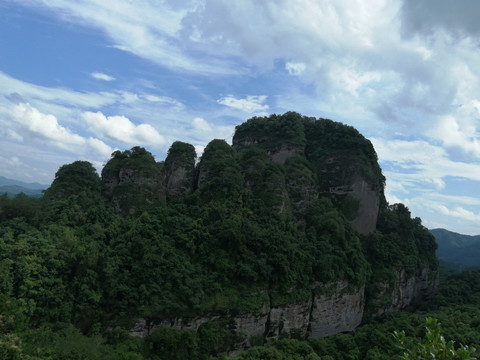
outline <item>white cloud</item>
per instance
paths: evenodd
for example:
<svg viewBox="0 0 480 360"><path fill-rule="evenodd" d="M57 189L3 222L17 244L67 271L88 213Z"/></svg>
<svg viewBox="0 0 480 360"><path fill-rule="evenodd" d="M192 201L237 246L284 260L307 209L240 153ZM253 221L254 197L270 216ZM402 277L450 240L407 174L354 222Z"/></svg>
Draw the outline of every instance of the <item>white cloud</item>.
<svg viewBox="0 0 480 360"><path fill-rule="evenodd" d="M144 94L146 95L141 95L141 98L146 100L151 103L158 104L170 107L179 111L184 110L185 110L185 106L179 101L170 97L165 96L161 96L150 94Z"/></svg>
<svg viewBox="0 0 480 360"><path fill-rule="evenodd" d="M456 217L464 220L480 222L480 214L476 214L473 212L458 206L452 209L450 209L445 206L440 206L438 207L441 212L446 215Z"/></svg>
<svg viewBox="0 0 480 360"><path fill-rule="evenodd" d="M102 141L98 139L91 137L90 136L87 140L87 144L99 154L105 158L108 158L111 154L113 150L113 149Z"/></svg>
<svg viewBox="0 0 480 360"><path fill-rule="evenodd" d="M107 81L107 82L116 80L116 78L112 76L102 73L98 72L94 72L90 74L93 78L100 80Z"/></svg>
<svg viewBox="0 0 480 360"><path fill-rule="evenodd" d="M252 114L253 113L264 113L268 110L269 106L264 103L268 97L264 95L258 96L248 96L243 99L238 99L230 95L216 101L220 104Z"/></svg>
<svg viewBox="0 0 480 360"><path fill-rule="evenodd" d="M306 67L306 66L304 63L300 62L286 62L285 67L285 68L290 75L297 75L297 76L301 74L305 71Z"/></svg>
<svg viewBox="0 0 480 360"><path fill-rule="evenodd" d="M152 145L156 146L163 145L165 141L164 137L158 133L158 132L154 127L149 124L142 124L136 125L124 116L106 116L100 112L86 112L82 115L85 120L91 127L93 132L97 133L101 136L130 145Z"/></svg>
<svg viewBox="0 0 480 360"><path fill-rule="evenodd" d="M140 0L133 2L127 0L114 2L97 0L90 0L86 2L80 2L64 0L42 0L43 6L52 10L64 21L78 23L100 29L112 40L113 46L169 68L212 74L227 73L238 73L238 67L236 70L228 61L212 58L208 61L198 61L198 54L190 54L186 52L179 36L183 25L182 21L187 14L201 5L193 1L171 3L145 0ZM38 2L29 1L32 6L40 6ZM196 49L193 42L189 48Z"/></svg>
<svg viewBox="0 0 480 360"><path fill-rule="evenodd" d="M38 182L46 184L51 182L55 173L60 166L66 163L70 163L81 158L95 163L96 159L107 159L112 152L112 148L100 140L92 137L85 137L63 124L57 116L43 112L29 103L4 101L0 95L0 146L3 152L0 162L0 173L12 178Z"/></svg>
<svg viewBox="0 0 480 360"><path fill-rule="evenodd" d="M206 132L208 133L212 131L212 127L211 126L205 119L197 117L193 119L192 124L194 129L201 132Z"/></svg>
<svg viewBox="0 0 480 360"><path fill-rule="evenodd" d="M214 139L225 139L228 143L231 139L231 135L233 131L233 126L218 124L211 121L208 121L202 117L194 117L181 140L189 142L194 145L197 151L199 157L203 152L203 150L208 143Z"/></svg>
<svg viewBox="0 0 480 360"><path fill-rule="evenodd" d="M480 184L480 164L451 160L447 151L438 145L434 145L422 140L411 141L405 140L374 139L370 139L375 146L383 172L387 179L385 193L387 200L391 203L401 202L407 205L412 212L413 216L420 216L427 227L432 228L441 227L462 233L473 234L478 233L478 222L476 217L480 207L480 199L476 190Z"/></svg>
<svg viewBox="0 0 480 360"><path fill-rule="evenodd" d="M195 145L194 147L196 152L197 158L197 160L200 159L205 149L205 146L201 145Z"/></svg>
<svg viewBox="0 0 480 360"><path fill-rule="evenodd" d="M463 127L460 125L456 118L450 115L440 117L436 127L430 130L429 133L434 138L441 140L444 145L448 147L457 147L462 148L465 152L474 154L478 158L480 158L480 143L477 137L477 132L474 125L467 125Z"/></svg>
<svg viewBox="0 0 480 360"><path fill-rule="evenodd" d="M394 170L390 170L390 178L395 180L405 185L413 182L418 183L427 183L434 184L439 189L443 188L444 184L443 179L448 176L459 177L476 181L480 181L480 165L478 164L451 160L445 150L439 146L433 145L425 141L392 140L373 138L371 140L375 148L379 158L380 163L386 168L394 168Z"/></svg>
<svg viewBox="0 0 480 360"><path fill-rule="evenodd" d="M83 145L85 143L85 139L59 124L56 117L50 114L44 114L27 103L21 103L13 107L11 114L14 121L28 131L29 131L31 135L54 143L58 146L68 150L71 150L79 145Z"/></svg>
<svg viewBox="0 0 480 360"><path fill-rule="evenodd" d="M119 94L103 92L104 93L84 92L76 91L71 89L50 87L37 85L16 79L0 71L0 95L4 95L12 103L28 102L43 112L49 112L57 114L66 114L65 118L69 118L72 113L70 108L81 107L86 107L95 108L113 104L119 100Z"/></svg>

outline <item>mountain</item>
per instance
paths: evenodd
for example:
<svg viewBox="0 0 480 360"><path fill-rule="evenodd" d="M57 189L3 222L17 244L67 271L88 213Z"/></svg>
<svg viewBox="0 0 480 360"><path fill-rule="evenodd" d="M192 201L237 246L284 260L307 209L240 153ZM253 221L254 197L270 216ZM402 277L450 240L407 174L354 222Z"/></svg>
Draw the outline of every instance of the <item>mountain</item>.
<svg viewBox="0 0 480 360"><path fill-rule="evenodd" d="M470 267L476 267L480 266L480 235L473 236L469 235L465 235L449 231L445 229L432 229L430 231L436 239L438 246L436 254L439 259L448 263L452 266L459 269Z"/></svg>
<svg viewBox="0 0 480 360"><path fill-rule="evenodd" d="M197 161L194 146L177 141L172 145L164 162L157 162L149 152L140 147L115 152L102 171L103 192L118 214L125 217L137 216L159 206L167 209L181 208L183 217L191 216L197 228L203 234L201 242L190 246L210 249L218 265L204 264L213 273L222 272L223 284L238 301L227 300L228 306L217 303L214 307L189 314L174 314L140 318L129 332L136 336L144 336L168 324L175 329L198 328L222 313L239 313L227 319L237 331L248 336L243 346L250 346L250 337L261 337L267 342L294 331L303 336L326 336L339 332L352 330L366 318L401 309L413 302L426 300L436 289L437 277L433 238L417 219L412 219L407 208L401 204L387 205L384 195L384 179L373 145L354 128L328 119L314 119L291 112L285 114L251 119L236 127L231 146L221 139L214 139L207 145L201 158ZM53 193L55 188L65 188L59 176L47 193ZM210 296L221 300L225 294L213 292ZM195 252L196 261L203 256ZM188 215L192 211L202 215Z"/></svg>
<svg viewBox="0 0 480 360"><path fill-rule="evenodd" d="M164 161L158 161L144 148L137 146L129 150L114 152L99 176L90 162L78 161L60 167L41 201L24 197L16 199L0 198L0 228L5 235L0 258L7 265L0 267L1 287L19 308L18 312L28 316L30 326L58 323L73 324L85 333L105 332L109 336L133 336L174 348L172 339L181 335L181 343L198 343L206 355L239 351L255 344L265 344L284 337L317 338L354 330L363 322L431 298L438 286L438 264L434 237L403 204L387 204L384 194L385 181L372 143L352 127L327 119L317 119L289 112L284 114L252 118L236 127L231 146L223 139L212 139L198 160L194 146L179 141L172 143Z"/></svg>
<svg viewBox="0 0 480 360"><path fill-rule="evenodd" d="M23 193L28 196L35 197L41 197L43 194L43 190L47 189L49 185L46 185L34 182L35 183L29 183L21 181L10 179L0 175L0 194L6 193L9 197L15 196L21 193Z"/></svg>

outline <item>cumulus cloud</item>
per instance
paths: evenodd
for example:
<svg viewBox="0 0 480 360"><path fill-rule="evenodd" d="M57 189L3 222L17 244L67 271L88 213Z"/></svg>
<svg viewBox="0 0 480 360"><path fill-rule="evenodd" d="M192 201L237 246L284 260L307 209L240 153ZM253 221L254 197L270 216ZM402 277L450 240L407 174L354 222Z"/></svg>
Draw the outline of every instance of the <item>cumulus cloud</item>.
<svg viewBox="0 0 480 360"><path fill-rule="evenodd" d="M263 95L259 96L248 96L242 99L238 99L230 95L217 100L218 103L232 108L237 109L250 114L253 113L264 113L268 109L268 105L263 103L267 100L267 96Z"/></svg>
<svg viewBox="0 0 480 360"><path fill-rule="evenodd" d="M451 160L447 151L438 145L434 145L422 140L411 141L398 139L393 140L374 138L371 140L375 147L387 182L385 193L387 200L391 203L401 202L407 205L415 216L421 215L427 226L431 228L448 226L450 230L465 233L474 233L476 226L471 215L477 212L480 201L475 194L476 189L480 186L480 165L472 163ZM454 195L456 187L461 187L463 192L472 196L464 196ZM469 219L465 218L461 219L461 213L469 214ZM466 212L458 210L463 208ZM452 221L453 217L458 220Z"/></svg>
<svg viewBox="0 0 480 360"><path fill-rule="evenodd" d="M448 147L457 147L463 149L465 152L473 154L475 157L480 158L480 142L477 137L476 129L473 125L461 126L455 117L451 116L442 116L437 123L436 127L429 130L429 134L434 138L441 140L444 145Z"/></svg>
<svg viewBox="0 0 480 360"><path fill-rule="evenodd" d="M28 103L24 103L12 104L4 103L0 113L0 122L2 129L0 132L7 135L6 139L10 142L9 147L22 145L30 148L22 151L32 152L31 148L44 147L65 150L71 153L79 154L94 154L101 157L107 156L112 151L111 147L100 140L92 137L85 137L66 127L61 124L55 115L43 113L40 110Z"/></svg>
<svg viewBox="0 0 480 360"><path fill-rule="evenodd" d="M198 117L196 118L194 118L192 122L193 127L195 130L208 133L212 131L212 127L211 126L205 119Z"/></svg>
<svg viewBox="0 0 480 360"><path fill-rule="evenodd" d="M196 149L198 157L202 154L206 144L208 144L211 140L216 139L224 139L228 142L231 138L232 132L234 131L233 126L225 125L221 124L217 124L202 117L196 117L192 119L187 131L189 140L184 138L183 141L188 141L194 145Z"/></svg>
<svg viewBox="0 0 480 360"><path fill-rule="evenodd" d="M144 123L136 125L125 116L106 116L100 112L85 112L83 115L84 120L89 124L94 132L109 139L132 145L161 145L165 143L164 137L152 126Z"/></svg>
<svg viewBox="0 0 480 360"><path fill-rule="evenodd" d="M116 78L112 76L102 73L98 72L94 72L90 75L95 79L106 81L108 81L107 82L116 80Z"/></svg>
<svg viewBox="0 0 480 360"><path fill-rule="evenodd" d="M67 149L83 144L84 144L85 140L84 138L72 132L58 123L57 119L54 115L41 113L41 112L27 103L20 103L13 108L11 113L15 121L25 129L29 131L32 136L44 139L55 143L60 147Z"/></svg>

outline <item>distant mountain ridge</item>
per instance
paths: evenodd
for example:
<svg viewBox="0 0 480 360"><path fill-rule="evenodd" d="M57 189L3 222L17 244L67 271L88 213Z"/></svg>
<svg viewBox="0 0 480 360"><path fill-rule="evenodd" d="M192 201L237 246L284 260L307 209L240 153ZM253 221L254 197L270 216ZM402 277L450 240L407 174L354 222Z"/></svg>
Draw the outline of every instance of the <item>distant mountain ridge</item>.
<svg viewBox="0 0 480 360"><path fill-rule="evenodd" d="M473 267L480 266L480 235L475 235L475 236L456 233L445 229L430 229L430 233L435 237L438 247L436 254L439 259L449 263L458 268Z"/></svg>
<svg viewBox="0 0 480 360"><path fill-rule="evenodd" d="M49 185L41 184L36 182L30 183L25 182L17 180L7 178L3 176L0 176L0 195L5 193L9 196L15 196L21 193L23 193L28 196L37 197L41 197L43 194L43 190L47 189Z"/></svg>

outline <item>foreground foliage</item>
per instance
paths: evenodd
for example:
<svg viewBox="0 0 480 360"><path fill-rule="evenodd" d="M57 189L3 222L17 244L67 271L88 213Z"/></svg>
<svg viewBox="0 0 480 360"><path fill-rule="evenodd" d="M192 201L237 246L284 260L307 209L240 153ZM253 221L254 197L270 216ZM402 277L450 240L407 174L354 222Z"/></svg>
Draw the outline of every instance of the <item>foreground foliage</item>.
<svg viewBox="0 0 480 360"><path fill-rule="evenodd" d="M407 338L404 331L395 331L394 336L404 351L400 358L403 360L411 360L436 359L442 360L455 359L475 360L476 358L471 355L477 350L462 344L457 348L455 346L455 342L451 340L446 341L442 334L440 325L436 319L428 317L426 321L426 329L425 340L420 343L412 343Z"/></svg>

